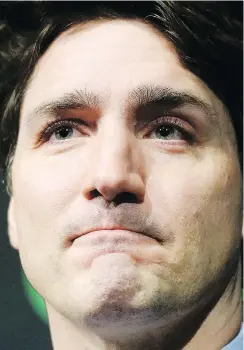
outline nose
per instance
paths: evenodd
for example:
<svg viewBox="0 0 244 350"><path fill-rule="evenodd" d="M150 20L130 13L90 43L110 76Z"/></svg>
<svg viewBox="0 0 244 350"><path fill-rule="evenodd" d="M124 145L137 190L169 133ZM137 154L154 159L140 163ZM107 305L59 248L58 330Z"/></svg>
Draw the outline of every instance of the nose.
<svg viewBox="0 0 244 350"><path fill-rule="evenodd" d="M95 144L90 155L90 163L85 177L86 181L83 184L83 194L86 199L92 199L96 196L103 196L104 199L109 202L118 200L118 197L124 201L140 203L144 201L145 191L144 176L142 155L132 135L130 136L126 133L121 134L121 128L120 132L100 137Z"/></svg>

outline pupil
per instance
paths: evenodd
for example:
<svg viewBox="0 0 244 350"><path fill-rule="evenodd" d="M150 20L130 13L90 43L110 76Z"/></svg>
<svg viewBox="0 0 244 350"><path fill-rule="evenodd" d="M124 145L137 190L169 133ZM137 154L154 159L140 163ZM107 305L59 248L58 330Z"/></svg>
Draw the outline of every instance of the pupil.
<svg viewBox="0 0 244 350"><path fill-rule="evenodd" d="M171 126L160 126L159 128L159 132L162 137L166 137L170 135L173 131L173 127Z"/></svg>
<svg viewBox="0 0 244 350"><path fill-rule="evenodd" d="M57 134L58 138L67 138L69 135L71 131L71 135L72 134L71 129L67 127L63 127L61 128L57 131Z"/></svg>

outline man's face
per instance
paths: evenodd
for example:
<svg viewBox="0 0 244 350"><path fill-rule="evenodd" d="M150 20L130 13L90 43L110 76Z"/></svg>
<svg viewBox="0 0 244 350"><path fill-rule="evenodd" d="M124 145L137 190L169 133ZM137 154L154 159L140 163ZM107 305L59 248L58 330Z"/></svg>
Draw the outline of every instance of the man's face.
<svg viewBox="0 0 244 350"><path fill-rule="evenodd" d="M13 193L10 216L15 228L10 234L12 244L19 250L22 265L30 281L51 307L75 322L98 326L105 323L125 327L134 322L141 326L146 318L146 327L164 322L164 316L176 310L181 313L197 304L212 281L218 279L235 253L240 233L240 173L231 122L222 104L205 84L181 65L174 50L167 40L148 25L139 22L115 20L89 24L63 34L56 40L38 62L27 89L21 111L20 128L13 168ZM103 229L116 229L85 234L88 230ZM44 138L40 140L41 132L48 121ZM128 231L118 230L125 227Z"/></svg>

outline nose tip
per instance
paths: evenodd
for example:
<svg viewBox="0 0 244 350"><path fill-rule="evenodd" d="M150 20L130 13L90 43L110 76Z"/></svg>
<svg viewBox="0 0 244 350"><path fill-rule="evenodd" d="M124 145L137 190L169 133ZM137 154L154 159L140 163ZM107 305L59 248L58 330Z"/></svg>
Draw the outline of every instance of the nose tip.
<svg viewBox="0 0 244 350"><path fill-rule="evenodd" d="M119 194L122 199L122 195L126 200L134 200L139 202L143 200L144 194L144 187L142 181L137 174L128 174L126 179L113 179L110 181L102 181L98 182L96 187L98 192L108 201L115 200Z"/></svg>
<svg viewBox="0 0 244 350"><path fill-rule="evenodd" d="M94 186L88 186L85 196L88 199L92 199L97 196L101 195L105 200L109 202L113 201L118 204L123 201L128 202L134 202L139 203L143 201L145 193L144 187L143 183L138 174L128 174L126 179L106 178L100 176Z"/></svg>

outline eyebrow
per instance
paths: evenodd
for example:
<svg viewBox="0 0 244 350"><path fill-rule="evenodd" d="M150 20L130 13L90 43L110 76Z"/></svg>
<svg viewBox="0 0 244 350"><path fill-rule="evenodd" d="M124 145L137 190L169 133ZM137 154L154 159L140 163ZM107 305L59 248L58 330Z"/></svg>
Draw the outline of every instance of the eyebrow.
<svg viewBox="0 0 244 350"><path fill-rule="evenodd" d="M100 103L101 105L100 99L98 95L88 91L85 89L83 90L76 90L72 92L66 93L55 100L49 101L45 101L41 104L34 108L34 110L28 114L27 123L31 121L34 117L41 117L47 114L52 116L56 116L59 112L63 110L78 109L97 108Z"/></svg>
<svg viewBox="0 0 244 350"><path fill-rule="evenodd" d="M162 105L165 110L171 110L186 106L195 107L203 111L211 124L216 124L216 111L210 104L193 94L186 91L175 90L169 87L143 85L143 86L136 88L129 92L126 102L128 108L138 108L153 105ZM51 116L57 116L59 112L63 110L82 109L91 109L97 108L102 105L101 98L99 95L85 89L83 90L76 90L73 92L66 93L55 100L51 101L45 102L35 108L27 117L27 123L35 117L40 117L47 114Z"/></svg>
<svg viewBox="0 0 244 350"><path fill-rule="evenodd" d="M185 106L194 107L203 111L207 118L210 123L213 124L216 122L216 112L212 105L203 100L197 96L187 91L175 90L169 87L151 86L143 86L136 89L129 94L129 101L130 105L135 106L150 106L151 104L156 105L162 105L166 111L175 109L180 108Z"/></svg>

